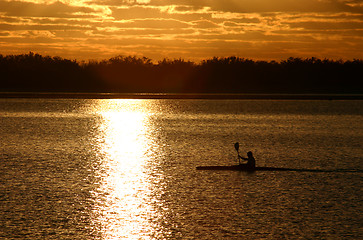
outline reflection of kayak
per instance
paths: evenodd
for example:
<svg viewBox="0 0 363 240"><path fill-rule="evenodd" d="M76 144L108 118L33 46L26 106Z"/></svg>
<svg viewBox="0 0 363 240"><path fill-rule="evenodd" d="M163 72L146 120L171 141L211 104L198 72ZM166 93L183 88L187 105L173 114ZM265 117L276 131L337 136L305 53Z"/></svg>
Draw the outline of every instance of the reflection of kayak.
<svg viewBox="0 0 363 240"><path fill-rule="evenodd" d="M220 170L241 171L246 171L250 172L257 171L286 171L305 172L363 172L359 170L329 170L309 169L298 169L286 168L266 167L256 167L252 169L247 167L246 165L231 165L229 166L200 166L196 167L196 170L216 170L216 171Z"/></svg>
<svg viewBox="0 0 363 240"><path fill-rule="evenodd" d="M252 171L257 170L261 167L255 167L254 169L248 168L244 165L231 165L229 166L199 166L195 168L198 170L228 170L245 171Z"/></svg>

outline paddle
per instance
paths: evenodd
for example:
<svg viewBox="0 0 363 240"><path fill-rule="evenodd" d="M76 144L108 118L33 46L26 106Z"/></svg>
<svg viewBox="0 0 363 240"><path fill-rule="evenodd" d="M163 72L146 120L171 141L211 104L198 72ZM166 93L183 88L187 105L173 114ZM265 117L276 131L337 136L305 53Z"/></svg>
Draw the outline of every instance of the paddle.
<svg viewBox="0 0 363 240"><path fill-rule="evenodd" d="M239 152L239 144L237 141L234 145L235 148L238 154L238 155L239 165L240 163L240 159L239 155L240 157Z"/></svg>

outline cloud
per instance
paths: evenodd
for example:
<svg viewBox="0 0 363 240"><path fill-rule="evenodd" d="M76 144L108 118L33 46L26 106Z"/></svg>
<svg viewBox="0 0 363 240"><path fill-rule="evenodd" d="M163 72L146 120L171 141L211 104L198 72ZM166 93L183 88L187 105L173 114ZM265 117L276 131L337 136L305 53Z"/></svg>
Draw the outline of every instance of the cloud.
<svg viewBox="0 0 363 240"><path fill-rule="evenodd" d="M0 36L8 36L11 34L7 31L0 31Z"/></svg>
<svg viewBox="0 0 363 240"><path fill-rule="evenodd" d="M75 17L79 18L83 16L88 16L89 14L96 13L95 9L88 7L77 7L68 5L58 1L50 4L42 4L29 2L15 1L0 1L0 11L5 13L5 16L40 17L49 17L66 18Z"/></svg>
<svg viewBox="0 0 363 240"><path fill-rule="evenodd" d="M193 23L193 27L196 28L208 29L213 28L219 28L220 26L214 22L210 20L200 20L196 21L191 22Z"/></svg>
<svg viewBox="0 0 363 240"><path fill-rule="evenodd" d="M177 29L188 28L192 25L191 24L177 20L172 19L154 18L156 19L150 18L148 19L135 19L124 21L114 21L97 24L97 28L100 29L104 28L123 29L123 30L128 29L132 30L133 29Z"/></svg>
<svg viewBox="0 0 363 240"><path fill-rule="evenodd" d="M137 19L157 18L164 17L169 17L165 14L161 13L160 9L155 7L149 7L133 6L131 7L109 7L112 12L111 16L116 20L120 20Z"/></svg>
<svg viewBox="0 0 363 240"><path fill-rule="evenodd" d="M205 0L171 0L167 1L161 0L151 0L150 5L162 6L166 4L171 5L183 5L197 7L209 6L212 10L217 11L229 12L246 13L279 12L342 12L357 12L362 13L363 9L362 4L358 4L359 1L349 0L345 1L331 0L276 0L273 1L269 0L256 0L252 1L248 0L215 0L211 1Z"/></svg>
<svg viewBox="0 0 363 240"><path fill-rule="evenodd" d="M363 23L361 22L328 22L308 21L304 21L300 22L296 22L287 24L292 28L300 28L311 30L309 29L316 30L322 30L326 31L337 30L347 30L362 29L363 25Z"/></svg>

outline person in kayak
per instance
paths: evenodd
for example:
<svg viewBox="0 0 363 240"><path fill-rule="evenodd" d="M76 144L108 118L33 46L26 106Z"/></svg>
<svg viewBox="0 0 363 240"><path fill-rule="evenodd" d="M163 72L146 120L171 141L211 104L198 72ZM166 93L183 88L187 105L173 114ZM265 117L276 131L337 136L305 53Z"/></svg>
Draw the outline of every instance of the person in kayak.
<svg viewBox="0 0 363 240"><path fill-rule="evenodd" d="M247 160L247 163L245 164L241 164L239 165L244 165L248 168L253 169L255 168L255 160L251 151L250 150L247 154L247 158L245 158L241 156L238 153L238 156L240 159Z"/></svg>

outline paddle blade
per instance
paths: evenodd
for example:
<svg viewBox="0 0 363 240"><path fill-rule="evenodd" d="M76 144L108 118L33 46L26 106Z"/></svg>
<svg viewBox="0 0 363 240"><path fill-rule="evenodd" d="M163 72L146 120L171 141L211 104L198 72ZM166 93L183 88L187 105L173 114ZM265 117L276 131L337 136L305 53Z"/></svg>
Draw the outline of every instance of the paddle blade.
<svg viewBox="0 0 363 240"><path fill-rule="evenodd" d="M238 153L239 150L239 143L237 141L234 145L235 148Z"/></svg>

